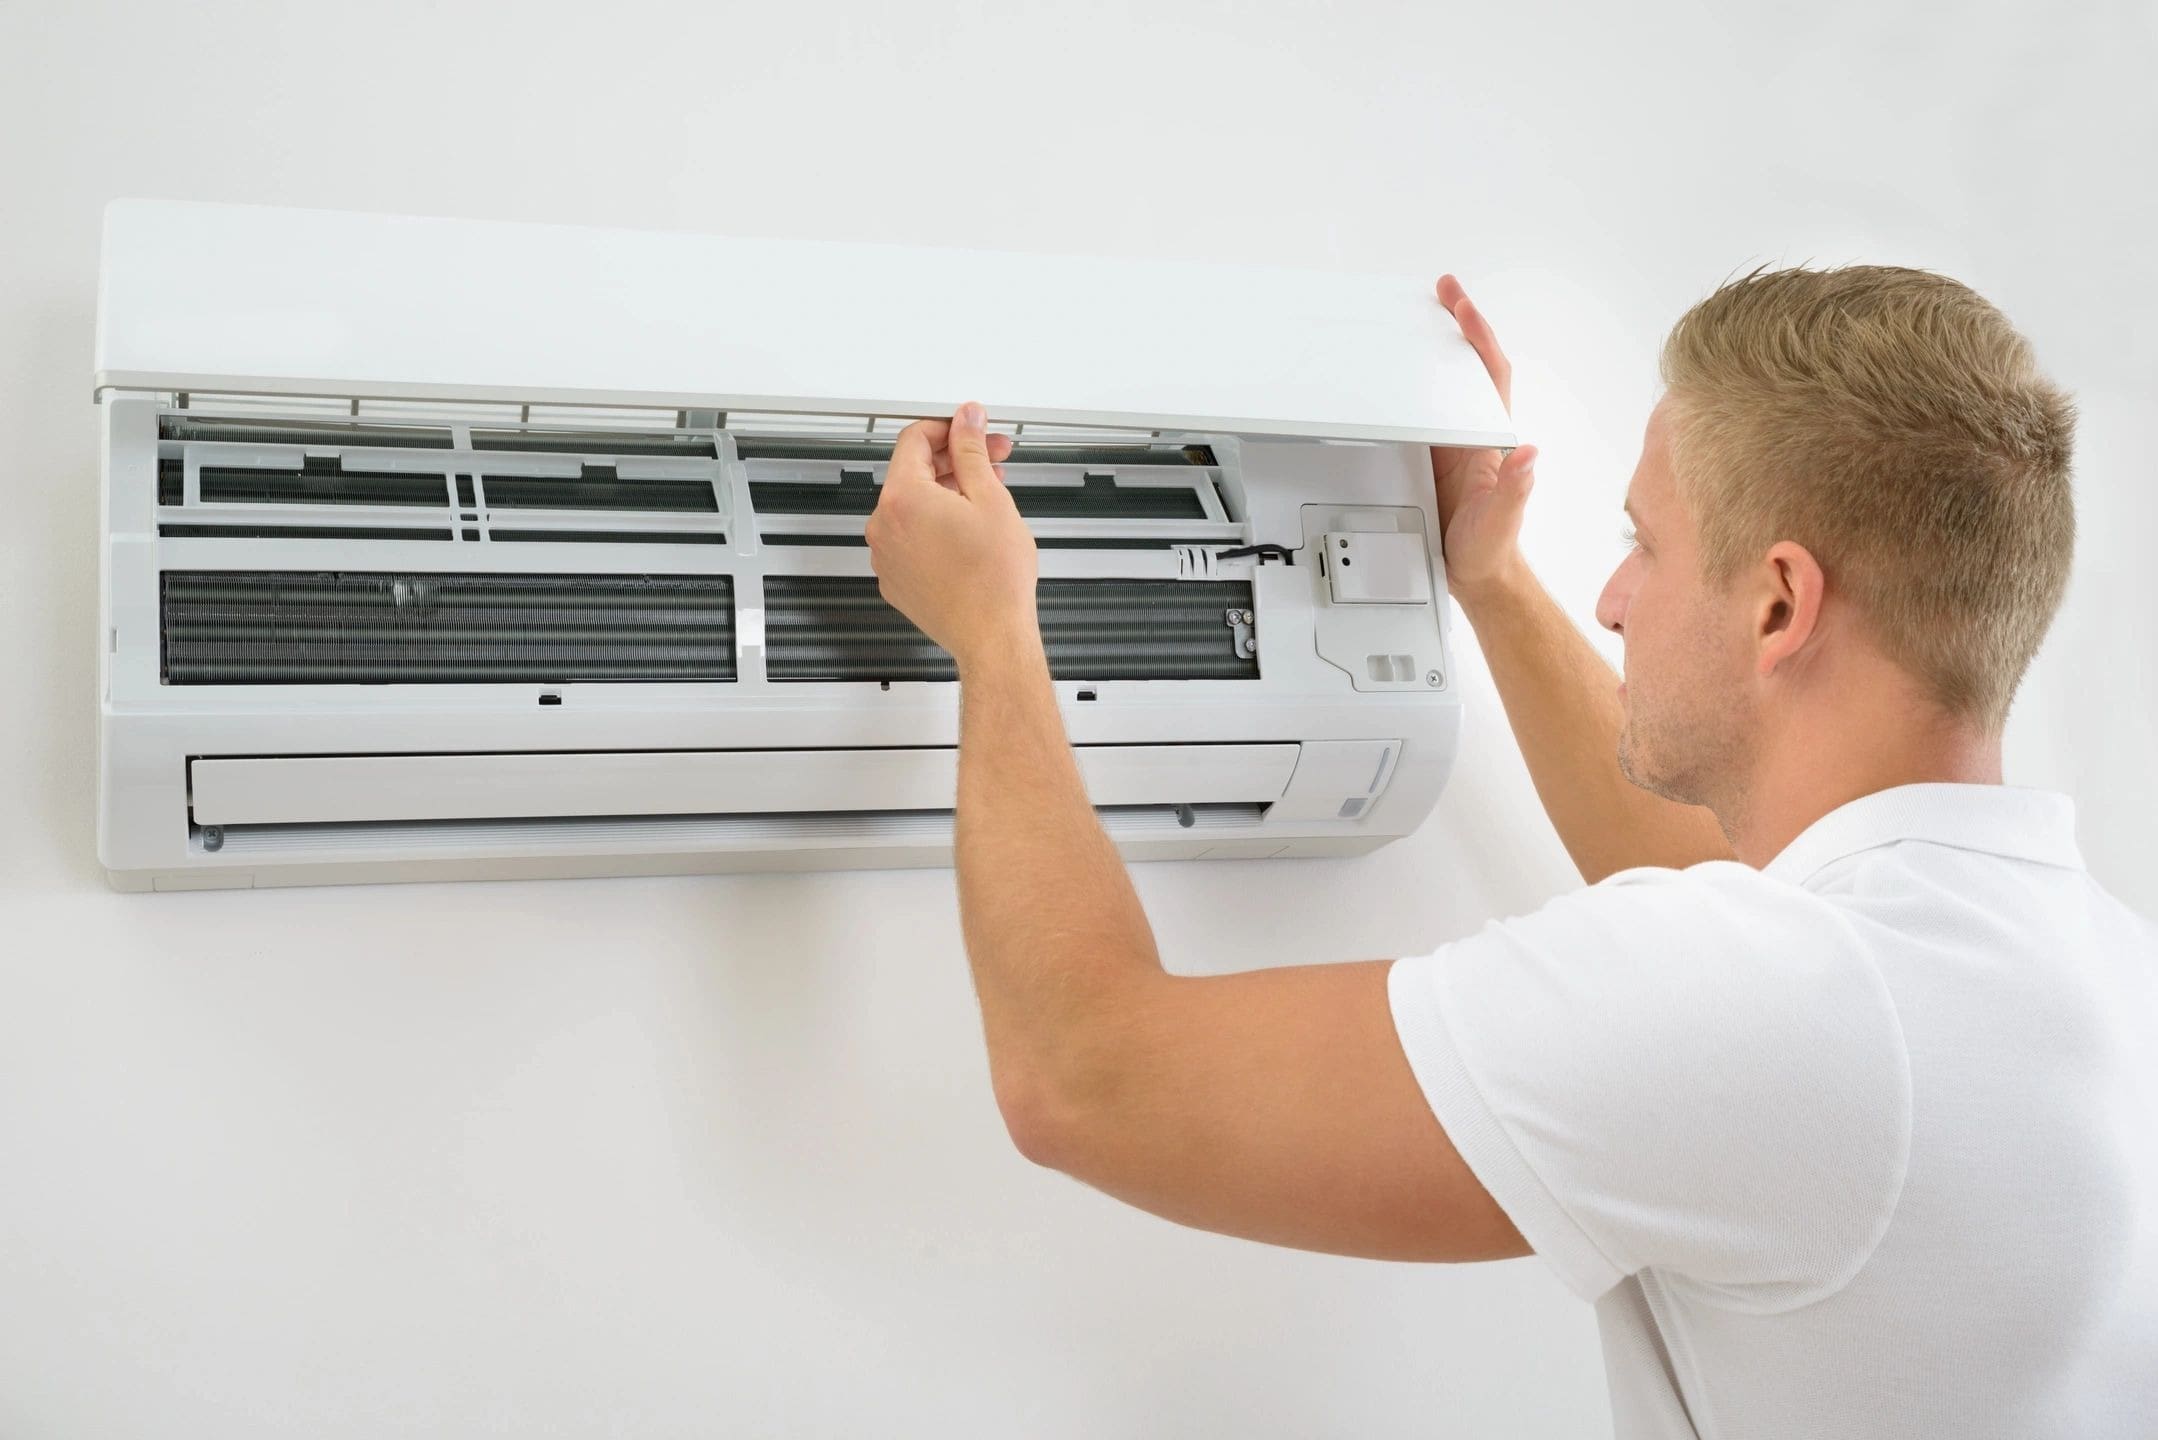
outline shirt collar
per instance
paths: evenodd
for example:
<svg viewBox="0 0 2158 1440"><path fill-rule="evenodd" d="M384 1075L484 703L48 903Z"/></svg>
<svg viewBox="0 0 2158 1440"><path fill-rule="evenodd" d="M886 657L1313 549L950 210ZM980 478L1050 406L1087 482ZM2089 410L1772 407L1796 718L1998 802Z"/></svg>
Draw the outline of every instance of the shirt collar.
<svg viewBox="0 0 2158 1440"><path fill-rule="evenodd" d="M1860 797L1824 815L1797 836L1762 871L1766 875L1800 885L1833 862L1869 849L1905 841L1918 841L2080 870L2084 865L2074 837L2074 803L2065 795L2033 789L1983 784L1927 783L1897 786Z"/></svg>

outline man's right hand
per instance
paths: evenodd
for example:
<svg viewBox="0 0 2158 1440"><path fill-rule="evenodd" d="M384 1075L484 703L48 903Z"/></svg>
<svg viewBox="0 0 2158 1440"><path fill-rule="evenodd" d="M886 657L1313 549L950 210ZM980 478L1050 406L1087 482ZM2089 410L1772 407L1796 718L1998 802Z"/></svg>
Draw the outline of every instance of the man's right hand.
<svg viewBox="0 0 2158 1440"><path fill-rule="evenodd" d="M1533 479L1534 449L1524 445L1505 456L1492 449L1433 448L1432 454L1449 589L1472 626L1540 799L1583 876L1592 883L1622 869L1651 865L1681 867L1705 860L1732 858L1729 844L1708 811L1667 801L1635 787L1622 774L1616 756L1624 717L1617 676L1532 575L1519 549L1520 526ZM1437 295L1480 356L1509 411L1511 370L1491 328L1452 275L1438 281Z"/></svg>
<svg viewBox="0 0 2158 1440"><path fill-rule="evenodd" d="M1498 449L1431 448L1449 589L1464 606L1473 606L1478 598L1526 574L1518 543L1524 508L1533 483L1534 446L1521 446L1503 457ZM1511 369L1491 326L1450 273L1439 278L1436 294L1482 359L1509 413Z"/></svg>

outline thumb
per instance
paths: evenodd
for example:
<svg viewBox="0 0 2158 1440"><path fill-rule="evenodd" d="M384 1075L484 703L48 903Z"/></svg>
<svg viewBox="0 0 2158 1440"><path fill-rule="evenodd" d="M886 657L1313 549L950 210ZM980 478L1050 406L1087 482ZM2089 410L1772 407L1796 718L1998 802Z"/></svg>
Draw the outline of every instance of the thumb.
<svg viewBox="0 0 2158 1440"><path fill-rule="evenodd" d="M1539 453L1534 445L1522 445L1513 450L1503 459L1488 502L1492 512L1508 532L1517 533L1535 480L1534 469Z"/></svg>
<svg viewBox="0 0 2158 1440"><path fill-rule="evenodd" d="M989 452L985 411L979 403L970 401L960 407L952 420L947 444L955 479L961 494L971 498L1000 483Z"/></svg>

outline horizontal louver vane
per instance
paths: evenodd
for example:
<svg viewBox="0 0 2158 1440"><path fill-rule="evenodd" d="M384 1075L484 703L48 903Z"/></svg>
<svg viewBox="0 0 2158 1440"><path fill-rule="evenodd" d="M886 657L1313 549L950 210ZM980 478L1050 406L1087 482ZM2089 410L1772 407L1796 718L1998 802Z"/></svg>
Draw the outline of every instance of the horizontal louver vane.
<svg viewBox="0 0 2158 1440"><path fill-rule="evenodd" d="M1037 606L1052 673L1058 679L1257 679L1256 659L1239 655L1225 612L1253 605L1250 583L1058 578L1038 582ZM768 675L774 681L873 680L950 680L956 676L950 656L882 600L875 578L768 576L764 584Z"/></svg>
<svg viewBox="0 0 2158 1440"><path fill-rule="evenodd" d="M723 576L516 576L408 573L169 572L163 576L164 676L172 684L421 683L733 680L736 674L732 580Z"/></svg>

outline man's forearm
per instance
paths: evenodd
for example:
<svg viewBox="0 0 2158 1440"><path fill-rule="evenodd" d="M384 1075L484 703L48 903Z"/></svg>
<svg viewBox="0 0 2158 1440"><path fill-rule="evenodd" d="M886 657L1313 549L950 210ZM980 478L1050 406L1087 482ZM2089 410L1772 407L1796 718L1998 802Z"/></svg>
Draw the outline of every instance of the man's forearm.
<svg viewBox="0 0 2158 1440"><path fill-rule="evenodd" d="M1620 771L1616 758L1623 713L1614 672L1525 567L1509 580L1454 599L1474 629L1543 806L1585 879L1592 883L1622 869L1646 865L1681 867L1705 860L1731 858L1731 849L1708 811L1667 801L1635 786Z"/></svg>
<svg viewBox="0 0 2158 1440"><path fill-rule="evenodd" d="M1115 1069L1102 1050L1119 1032L1118 1019L1145 986L1165 981L1149 926L1124 866L1091 806L1066 735L1038 637L1030 636L962 669L956 859L965 941L982 1009L993 1075L1009 1120L1015 1095L1026 1106L1052 1084L1064 1100Z"/></svg>

